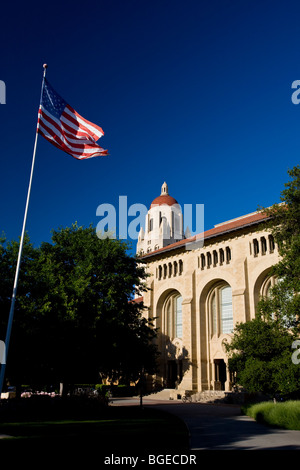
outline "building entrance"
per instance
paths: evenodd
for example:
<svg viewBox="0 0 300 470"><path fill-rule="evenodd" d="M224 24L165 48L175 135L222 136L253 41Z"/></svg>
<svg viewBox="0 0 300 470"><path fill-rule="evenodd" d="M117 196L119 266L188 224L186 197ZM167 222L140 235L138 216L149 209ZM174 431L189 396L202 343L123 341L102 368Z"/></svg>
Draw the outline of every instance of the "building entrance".
<svg viewBox="0 0 300 470"><path fill-rule="evenodd" d="M182 361L180 360L169 360L167 364L167 388L176 388L181 381L182 379Z"/></svg>
<svg viewBox="0 0 300 470"><path fill-rule="evenodd" d="M225 390L225 383L227 379L226 369L226 365L224 360L222 359L216 359L214 360L215 372L215 390Z"/></svg>

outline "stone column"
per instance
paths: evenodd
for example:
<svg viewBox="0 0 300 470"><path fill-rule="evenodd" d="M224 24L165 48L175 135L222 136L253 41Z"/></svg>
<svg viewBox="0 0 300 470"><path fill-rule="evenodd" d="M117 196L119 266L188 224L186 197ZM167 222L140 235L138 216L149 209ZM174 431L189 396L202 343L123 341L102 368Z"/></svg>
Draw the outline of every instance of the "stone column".
<svg viewBox="0 0 300 470"><path fill-rule="evenodd" d="M182 304L183 330L183 344L182 355L183 379L179 387L180 389L189 390L193 390L193 366L192 343L192 298L184 298Z"/></svg>
<svg viewBox="0 0 300 470"><path fill-rule="evenodd" d="M246 320L246 307L245 302L246 304L245 293L245 289L244 287L240 289L236 289L232 291L233 313L234 319L233 317L234 322L234 326L237 322L245 322Z"/></svg>

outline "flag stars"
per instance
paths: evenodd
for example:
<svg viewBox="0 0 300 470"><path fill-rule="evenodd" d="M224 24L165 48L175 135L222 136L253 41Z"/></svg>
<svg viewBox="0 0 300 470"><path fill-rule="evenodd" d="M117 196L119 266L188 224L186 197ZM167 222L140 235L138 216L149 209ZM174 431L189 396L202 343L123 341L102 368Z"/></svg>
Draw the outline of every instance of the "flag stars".
<svg viewBox="0 0 300 470"><path fill-rule="evenodd" d="M59 119L63 111L67 104L52 88L50 84L45 80L45 83L43 91L42 100L42 104L45 108L47 110L53 115Z"/></svg>

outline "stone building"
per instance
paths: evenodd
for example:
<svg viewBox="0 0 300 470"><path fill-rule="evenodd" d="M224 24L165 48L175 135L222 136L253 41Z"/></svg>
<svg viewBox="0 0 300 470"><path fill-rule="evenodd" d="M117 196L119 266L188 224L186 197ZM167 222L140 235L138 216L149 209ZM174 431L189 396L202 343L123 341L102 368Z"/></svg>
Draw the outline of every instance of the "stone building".
<svg viewBox="0 0 300 470"><path fill-rule="evenodd" d="M183 233L182 213L176 200L169 195L167 184L163 183L161 195L154 199L146 217L145 230L141 230L137 245L137 252L146 264L147 271L150 275L147 282L149 289L141 300L147 308L145 315L156 318L155 323L159 330L157 341L161 353L159 366L160 370L155 380L161 386L182 392L187 390L196 392L218 390L231 391L232 381L227 366L227 358L222 341L229 341L235 324L253 319L260 296L266 295L274 280L269 274L271 266L278 262L278 252L271 234L262 228L266 218L264 214L255 212L217 225L203 234L204 243L197 243L198 237L186 238Z"/></svg>

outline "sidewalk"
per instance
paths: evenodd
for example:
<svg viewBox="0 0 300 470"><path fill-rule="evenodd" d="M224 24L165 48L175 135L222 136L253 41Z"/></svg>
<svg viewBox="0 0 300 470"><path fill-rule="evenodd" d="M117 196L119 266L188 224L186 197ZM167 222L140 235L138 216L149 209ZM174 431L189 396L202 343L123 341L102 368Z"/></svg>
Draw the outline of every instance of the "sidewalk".
<svg viewBox="0 0 300 470"><path fill-rule="evenodd" d="M190 451L213 450L279 450L283 451L300 450L300 431L291 431L271 428L258 423L253 419L242 414L239 405L188 403L184 404L180 401L172 401L157 397L149 396L151 397L143 397L143 406L147 406L154 407L173 414L177 416L185 422L190 434ZM139 399L135 397L124 399L114 399L113 406L132 406L139 405Z"/></svg>
<svg viewBox="0 0 300 470"><path fill-rule="evenodd" d="M276 429L265 426L246 416L242 415L238 405L219 405L195 403L190 404L172 403L168 404L156 402L158 404L152 402L147 404L147 406L153 406L176 415L186 423L190 433L190 443L192 451L203 450L300 450L300 431L293 431Z"/></svg>

